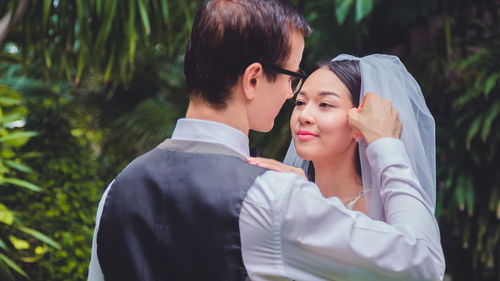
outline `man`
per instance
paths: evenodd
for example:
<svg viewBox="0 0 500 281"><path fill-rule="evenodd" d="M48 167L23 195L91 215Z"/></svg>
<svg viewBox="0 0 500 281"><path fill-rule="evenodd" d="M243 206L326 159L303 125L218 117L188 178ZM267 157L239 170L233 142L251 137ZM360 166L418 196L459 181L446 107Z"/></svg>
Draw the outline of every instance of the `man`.
<svg viewBox="0 0 500 281"><path fill-rule="evenodd" d="M439 280L444 276L444 263L437 227L421 230L421 221L434 223L433 214L425 207L428 203L410 170L404 149L398 138L401 126L396 113L388 103L373 95L368 94L362 110L350 112L351 125L370 143L368 151L372 166L379 174L384 188L409 197L419 214L403 212L389 224L371 220L362 214L347 210L337 198L324 199L315 185L291 173L278 173L247 164L249 129L265 132L272 128L274 119L284 102L300 89L302 76L298 71L304 46L304 37L310 33L310 27L290 3L284 0L212 0L202 6L197 13L186 52L184 69L190 101L185 119L178 120L172 138L130 163L107 188L99 205L88 280L247 280L367 280ZM391 210L391 196L383 204Z"/></svg>

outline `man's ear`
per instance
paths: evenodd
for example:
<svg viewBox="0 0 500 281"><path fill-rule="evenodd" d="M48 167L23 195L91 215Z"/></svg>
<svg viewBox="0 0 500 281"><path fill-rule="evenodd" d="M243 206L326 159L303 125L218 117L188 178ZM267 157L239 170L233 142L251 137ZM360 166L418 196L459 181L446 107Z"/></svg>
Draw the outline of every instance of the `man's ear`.
<svg viewBox="0 0 500 281"><path fill-rule="evenodd" d="M256 92L257 87L261 80L263 76L263 68L261 64L256 62L249 65L245 70L242 77L242 91L246 98L250 100L252 100L255 98Z"/></svg>

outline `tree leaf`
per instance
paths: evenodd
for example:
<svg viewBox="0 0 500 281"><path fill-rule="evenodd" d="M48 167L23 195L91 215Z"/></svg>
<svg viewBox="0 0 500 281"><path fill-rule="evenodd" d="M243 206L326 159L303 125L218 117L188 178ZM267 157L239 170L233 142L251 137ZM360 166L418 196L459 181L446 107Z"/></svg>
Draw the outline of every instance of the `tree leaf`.
<svg viewBox="0 0 500 281"><path fill-rule="evenodd" d="M0 106L7 106L19 105L21 100L21 97L19 93L18 93L14 90L6 85L0 85Z"/></svg>
<svg viewBox="0 0 500 281"><path fill-rule="evenodd" d="M9 166L17 170L22 172L29 173L33 172L33 170L28 166L24 164L11 160L5 160L2 162L8 166Z"/></svg>
<svg viewBox="0 0 500 281"><path fill-rule="evenodd" d="M133 64L135 54L136 46L136 39L137 39L135 27L135 16L136 12L135 5L135 1L129 1L129 8L128 25L128 29L127 36L129 37L128 48L129 52L129 56L128 61Z"/></svg>
<svg viewBox="0 0 500 281"><path fill-rule="evenodd" d="M9 210L6 206L1 203L0 204L0 222L11 226L14 220L14 216L13 212Z"/></svg>
<svg viewBox="0 0 500 281"><path fill-rule="evenodd" d="M117 5L117 0L106 0L105 2L104 21L99 30L96 41L95 48L97 50L104 48L104 45L112 28L113 22L118 4Z"/></svg>
<svg viewBox="0 0 500 281"><path fill-rule="evenodd" d="M4 249L5 250L9 249L7 247L7 246L4 241L0 238L0 248Z"/></svg>
<svg viewBox="0 0 500 281"><path fill-rule="evenodd" d="M36 255L42 255L47 252L48 247L44 244L43 246L37 246L34 251Z"/></svg>
<svg viewBox="0 0 500 281"><path fill-rule="evenodd" d="M494 121L500 111L500 101L496 101L490 108L490 109L485 118L483 123L481 133L481 137L483 141L486 141L491 129L492 122Z"/></svg>
<svg viewBox="0 0 500 281"><path fill-rule="evenodd" d="M493 74L489 76L485 83L485 87L484 92L486 96L488 96L494 87L498 79L499 75L497 74Z"/></svg>
<svg viewBox="0 0 500 281"><path fill-rule="evenodd" d="M474 87L471 87L463 94L458 97L452 104L452 109L455 111L462 109L464 105L465 105L475 98L476 98L481 95L481 91Z"/></svg>
<svg viewBox="0 0 500 281"><path fill-rule="evenodd" d="M481 115L477 117L476 117L469 128L468 131L466 139L466 146L469 147L471 141L478 132L482 121L483 120L483 116Z"/></svg>
<svg viewBox="0 0 500 281"><path fill-rule="evenodd" d="M499 202L500 200L500 188L496 187L498 188L493 188L492 193L491 193L489 202L488 207L490 211L494 212L496 207L497 202Z"/></svg>
<svg viewBox="0 0 500 281"><path fill-rule="evenodd" d="M169 21L169 5L168 0L161 0L162 13L163 17L163 21L165 22Z"/></svg>
<svg viewBox="0 0 500 281"><path fill-rule="evenodd" d="M144 28L145 31L147 35L150 35L151 33L151 28L145 2L147 2L144 0L137 0L139 10Z"/></svg>
<svg viewBox="0 0 500 281"><path fill-rule="evenodd" d="M477 237L477 244L476 248L477 250L481 250L482 248L482 244L483 238L488 228L488 222L486 219L482 218L478 220L479 229Z"/></svg>
<svg viewBox="0 0 500 281"><path fill-rule="evenodd" d="M101 17L102 15L102 0L96 0L96 11L98 16Z"/></svg>
<svg viewBox="0 0 500 281"><path fill-rule="evenodd" d="M0 260L2 261L15 271L17 272L26 278L29 279L28 275L13 261L9 258L1 253L0 254Z"/></svg>
<svg viewBox="0 0 500 281"><path fill-rule="evenodd" d="M14 236L10 235L9 238L10 241L14 247L18 250L25 250L30 248L30 244L25 240L18 238Z"/></svg>
<svg viewBox="0 0 500 281"><path fill-rule="evenodd" d="M496 215L497 219L500 219L500 199L497 203L496 211Z"/></svg>
<svg viewBox="0 0 500 281"><path fill-rule="evenodd" d="M26 181L14 178L2 178L4 179L0 179L0 185L6 183L12 184L17 186L25 188L32 191L38 192L42 191L42 189L36 185Z"/></svg>
<svg viewBox="0 0 500 281"><path fill-rule="evenodd" d="M38 152L26 152L28 153L24 153L20 155L20 158L26 159L28 158L32 158L41 157L42 155L42 153Z"/></svg>
<svg viewBox="0 0 500 281"><path fill-rule="evenodd" d="M3 106L10 106L19 104L19 101L20 100L9 97L0 97L0 105Z"/></svg>
<svg viewBox="0 0 500 281"><path fill-rule="evenodd" d="M369 14L370 14L373 9L373 8L374 3L372 2L375 0L356 0L355 13L355 19L356 23L358 23Z"/></svg>
<svg viewBox="0 0 500 281"><path fill-rule="evenodd" d="M35 136L39 134L38 133L33 131L18 131L2 137L0 137L0 142L5 142L9 144L10 145L17 147L24 145L30 138Z"/></svg>
<svg viewBox="0 0 500 281"><path fill-rule="evenodd" d="M19 260L25 263L34 263L38 261L42 258L42 255L37 255L35 256L24 256L19 258ZM38 245L37 249L39 247Z"/></svg>
<svg viewBox="0 0 500 281"><path fill-rule="evenodd" d="M43 46L42 48L46 66L50 69L52 66L52 60L48 50L47 50L46 46Z"/></svg>
<svg viewBox="0 0 500 281"><path fill-rule="evenodd" d="M45 33L47 30L47 26L49 22L49 14L50 10L53 0L44 0L43 5L43 11L42 24L42 28Z"/></svg>
<svg viewBox="0 0 500 281"><path fill-rule="evenodd" d="M465 59L461 61L457 64L457 69L459 70L463 70L466 68L479 61L482 59L483 54L479 53L474 53L476 54L471 55Z"/></svg>
<svg viewBox="0 0 500 281"><path fill-rule="evenodd" d="M17 64L19 64L23 63L23 61L22 57L18 56L18 55L5 52L0 51L0 60L6 62Z"/></svg>
<svg viewBox="0 0 500 281"><path fill-rule="evenodd" d="M59 244L51 238L44 234L36 230L20 225L17 228L23 232L28 234L37 239L51 246L56 249L60 250L61 248Z"/></svg>
<svg viewBox="0 0 500 281"><path fill-rule="evenodd" d="M344 23L347 17L354 2L354 0L336 0L335 3L335 13L337 20L338 24L341 25Z"/></svg>
<svg viewBox="0 0 500 281"><path fill-rule="evenodd" d="M455 195L457 202L460 211L463 211L465 208L465 188L464 175L462 174L460 175L459 175L457 179L457 183L455 189Z"/></svg>
<svg viewBox="0 0 500 281"><path fill-rule="evenodd" d="M6 124L12 122L21 120L25 117L27 113L27 109L25 107L21 106L15 106L17 107L7 109L2 111L2 120L1 118L2 123Z"/></svg>
<svg viewBox="0 0 500 281"><path fill-rule="evenodd" d="M475 195L473 183L470 177L467 177L466 183L465 194L465 201L467 209L467 213L469 217L473 217L472 216L474 212L474 209Z"/></svg>
<svg viewBox="0 0 500 281"><path fill-rule="evenodd" d="M78 84L82 75L84 67L86 63L85 48L84 46L80 46L78 58L77 69L75 83Z"/></svg>
<svg viewBox="0 0 500 281"><path fill-rule="evenodd" d="M471 231L470 223L466 222L463 227L463 234L462 239L463 245L462 245L464 249L467 249L469 247L469 243Z"/></svg>
<svg viewBox="0 0 500 281"><path fill-rule="evenodd" d="M116 50L116 46L117 45L113 44L112 50L106 67L104 75L104 82L106 83L109 81L114 62L115 54Z"/></svg>

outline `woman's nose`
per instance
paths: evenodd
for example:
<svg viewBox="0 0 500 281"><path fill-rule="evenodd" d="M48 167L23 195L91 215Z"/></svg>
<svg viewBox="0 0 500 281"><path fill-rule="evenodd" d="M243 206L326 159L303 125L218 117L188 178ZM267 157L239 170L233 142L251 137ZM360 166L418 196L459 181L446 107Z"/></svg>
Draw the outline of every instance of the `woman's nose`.
<svg viewBox="0 0 500 281"><path fill-rule="evenodd" d="M309 105L307 105L300 111L299 116L299 118L298 119L300 123L305 124L310 124L314 123L313 115L311 111L311 109Z"/></svg>

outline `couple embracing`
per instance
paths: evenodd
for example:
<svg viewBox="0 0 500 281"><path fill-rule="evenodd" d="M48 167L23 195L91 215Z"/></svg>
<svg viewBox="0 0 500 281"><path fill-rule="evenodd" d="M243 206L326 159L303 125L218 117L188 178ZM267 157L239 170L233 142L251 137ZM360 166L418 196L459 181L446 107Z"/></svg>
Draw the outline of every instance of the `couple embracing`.
<svg viewBox="0 0 500 281"><path fill-rule="evenodd" d="M425 104L419 86L396 57L377 55L360 58L343 55L323 64L307 78L299 69L306 36L311 32L310 26L287 0L212 0L204 4L197 12L185 56L184 69L190 102L185 118L178 120L172 136L154 149L131 162L113 181L104 193L98 208L88 280L304 280L442 280L445 266L438 226L434 217L435 195L435 160L434 121ZM296 104L290 122L293 139L284 162L249 157L248 130L266 132L272 129L274 120L285 100L296 96Z"/></svg>

